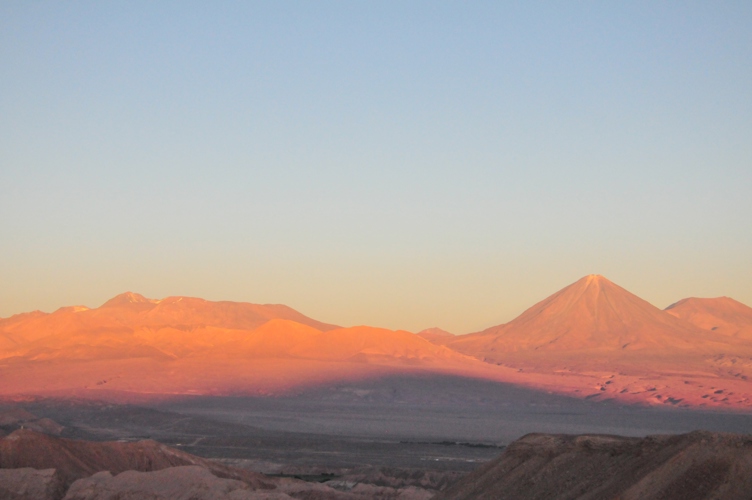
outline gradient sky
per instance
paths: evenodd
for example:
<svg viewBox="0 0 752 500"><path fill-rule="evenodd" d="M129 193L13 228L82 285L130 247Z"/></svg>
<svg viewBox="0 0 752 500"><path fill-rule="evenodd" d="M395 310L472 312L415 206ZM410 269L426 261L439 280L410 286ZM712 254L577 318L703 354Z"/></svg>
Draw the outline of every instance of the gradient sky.
<svg viewBox="0 0 752 500"><path fill-rule="evenodd" d="M289 305L316 319L345 325L364 324L416 331L434 325L462 334L510 320L527 307L588 273L602 274L661 308L686 296L728 295L752 306L752 2L303 2L32 2L8 0L0 8L0 316L79 303L93 307L128 289L155 298L174 295Z"/></svg>

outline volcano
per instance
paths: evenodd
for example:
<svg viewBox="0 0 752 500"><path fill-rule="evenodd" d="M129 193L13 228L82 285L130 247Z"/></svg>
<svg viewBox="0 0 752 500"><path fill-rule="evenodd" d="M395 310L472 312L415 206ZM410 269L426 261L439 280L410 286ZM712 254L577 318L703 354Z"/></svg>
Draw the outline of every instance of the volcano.
<svg viewBox="0 0 752 500"><path fill-rule="evenodd" d="M450 348L493 364L515 368L528 374L529 383L554 375L560 375L560 385L553 391L583 394L589 397L680 404L702 405L731 402L746 406L752 403L748 381L752 375L752 342L704 328L688 320L658 308L599 275L588 275L536 304L508 323L459 337L447 344Z"/></svg>
<svg viewBox="0 0 752 500"><path fill-rule="evenodd" d="M480 332L460 337L447 345L459 351L494 362L531 354L544 356L548 353L585 353L618 355L622 352L642 351L651 355L660 354L674 355L678 352L711 353L718 347L724 345L725 339L718 335L704 331L690 323L665 312L599 275L592 274L579 280L531 307L509 323L492 327Z"/></svg>
<svg viewBox="0 0 752 500"><path fill-rule="evenodd" d="M693 325L663 311L600 275L588 275L531 307L509 323L489 328L483 331L461 337L448 344L454 349L493 361L508 358L510 354L519 352L538 353L587 352L616 353L623 351L647 351L653 353L674 353L678 351L696 351L706 349L713 339Z"/></svg>

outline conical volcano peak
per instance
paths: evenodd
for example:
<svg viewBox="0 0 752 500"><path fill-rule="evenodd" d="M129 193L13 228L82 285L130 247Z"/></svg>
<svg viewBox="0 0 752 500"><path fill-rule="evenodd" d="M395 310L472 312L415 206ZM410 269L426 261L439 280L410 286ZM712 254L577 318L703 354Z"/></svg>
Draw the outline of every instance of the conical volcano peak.
<svg viewBox="0 0 752 500"><path fill-rule="evenodd" d="M636 316L643 316L646 311L657 312L658 309L599 274L591 274L580 279L532 307L515 320L525 322L531 321L538 323L545 319L545 323L574 322L571 326L575 331L587 330L597 325L596 330L612 330L616 327L621 328L625 321L630 321Z"/></svg>
<svg viewBox="0 0 752 500"><path fill-rule="evenodd" d="M690 348L695 329L600 275L592 274L580 279L531 307L509 323L489 328L476 337L459 338L449 344L452 348L474 355L480 352L488 359L503 360L508 353L523 351L535 352L558 351L584 351L591 350L619 352L638 349L661 349L666 351L677 348ZM492 356L483 351L490 350Z"/></svg>
<svg viewBox="0 0 752 500"><path fill-rule="evenodd" d="M596 274L592 274L583 277L549 297L545 302L548 301L561 307L567 307L576 305L583 306L588 303L590 308L596 307L604 300L604 296L610 296L618 302L625 300L631 300L632 294L601 275ZM608 303L613 302L609 299Z"/></svg>
<svg viewBox="0 0 752 500"><path fill-rule="evenodd" d="M581 283L589 287L592 286L598 287L605 286L614 286L614 283L609 280L603 276L598 274L590 274L580 279L577 283Z"/></svg>
<svg viewBox="0 0 752 500"><path fill-rule="evenodd" d="M107 307L120 306L134 304L156 304L160 301L147 298L140 294L132 292L126 292L116 296L104 303L101 307Z"/></svg>
<svg viewBox="0 0 752 500"><path fill-rule="evenodd" d="M560 294L560 298L565 298L570 301L591 300L590 307L596 307L603 299L604 295L609 296L617 302L624 300L631 300L636 297L631 293L603 276L596 274L591 274L582 278L561 290L558 294L554 294L552 298ZM606 302L610 304L612 300Z"/></svg>

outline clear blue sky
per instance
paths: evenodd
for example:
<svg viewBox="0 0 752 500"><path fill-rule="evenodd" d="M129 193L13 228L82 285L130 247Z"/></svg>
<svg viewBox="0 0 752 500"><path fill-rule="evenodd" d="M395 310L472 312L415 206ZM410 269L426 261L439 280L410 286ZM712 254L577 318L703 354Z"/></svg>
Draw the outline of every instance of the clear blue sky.
<svg viewBox="0 0 752 500"><path fill-rule="evenodd" d="M752 306L752 2L151 2L45 2L3 1L0 12L0 315L77 304L96 306L126 289L157 298L172 295L286 304L323 321L417 330L434 325L462 334L506 321L528 306L588 273L600 273L660 307L687 296L731 296Z"/></svg>

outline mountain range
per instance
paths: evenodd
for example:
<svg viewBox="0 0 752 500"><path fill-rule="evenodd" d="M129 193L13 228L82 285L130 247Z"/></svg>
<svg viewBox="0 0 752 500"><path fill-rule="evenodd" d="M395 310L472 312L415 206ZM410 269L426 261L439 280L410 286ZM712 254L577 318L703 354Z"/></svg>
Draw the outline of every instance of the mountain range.
<svg viewBox="0 0 752 500"><path fill-rule="evenodd" d="M70 395L132 399L187 395L257 395L276 394L318 385L398 374L437 374L492 380L578 397L655 405L752 409L752 308L728 298L687 298L661 310L603 277L590 274L536 304L511 321L475 333L456 336L434 327L416 334L368 326L342 327L314 320L286 306L212 301L188 297L169 297L158 301L130 292L116 296L97 308L65 307L51 313L29 312L0 320L0 395Z"/></svg>

